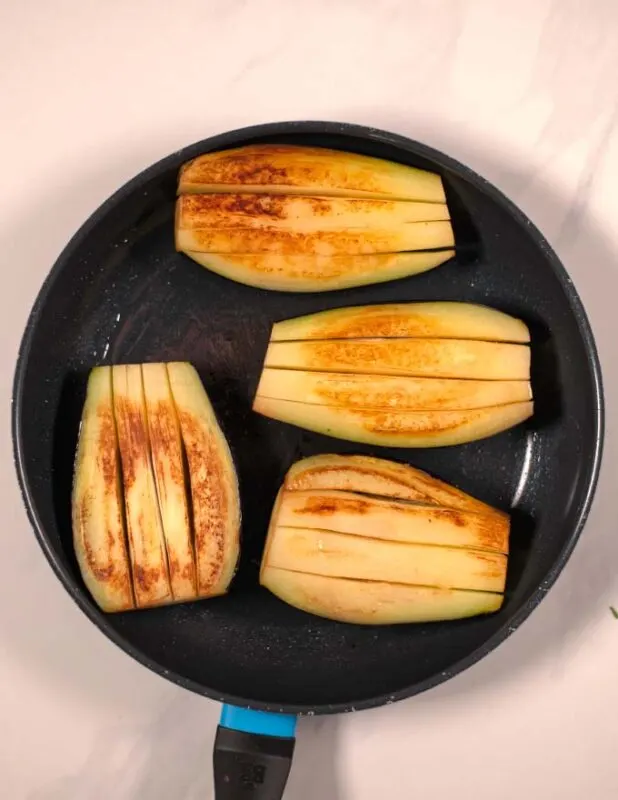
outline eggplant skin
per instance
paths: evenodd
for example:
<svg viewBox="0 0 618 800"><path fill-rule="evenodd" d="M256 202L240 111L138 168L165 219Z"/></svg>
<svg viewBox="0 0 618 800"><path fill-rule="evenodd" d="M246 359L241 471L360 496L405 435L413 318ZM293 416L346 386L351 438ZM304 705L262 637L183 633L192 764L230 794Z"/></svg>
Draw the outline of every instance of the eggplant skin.
<svg viewBox="0 0 618 800"><path fill-rule="evenodd" d="M389 161L333 149L279 144L275 145L259 144L204 154L182 165L178 180L178 194L235 191L241 187L244 193L315 194L330 196L384 198L444 203L446 198L441 177L434 173Z"/></svg>

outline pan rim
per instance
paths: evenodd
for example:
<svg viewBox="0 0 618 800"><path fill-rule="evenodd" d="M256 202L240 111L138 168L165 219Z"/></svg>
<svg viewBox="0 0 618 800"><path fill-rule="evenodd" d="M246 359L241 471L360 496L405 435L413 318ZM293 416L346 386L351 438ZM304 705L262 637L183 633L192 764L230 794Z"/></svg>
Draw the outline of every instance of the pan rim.
<svg viewBox="0 0 618 800"><path fill-rule="evenodd" d="M605 423L605 407L601 365L591 325L579 295L565 268L544 236L522 211L496 187L470 168L438 150L404 136L379 129L356 124L313 120L266 123L235 129L194 143L171 153L135 175L108 198L86 219L62 250L45 279L32 306L21 341L14 375L11 405L11 428L14 462L21 494L28 518L40 546L56 576L84 614L115 644L142 665L177 685L213 700L251 709L303 715L339 713L372 708L405 699L429 690L471 667L499 646L526 620L547 594L568 562L583 530L595 496L603 454ZM156 663L116 632L103 613L98 610L52 550L37 510L31 483L26 472L22 436L23 422L21 412L25 379L34 333L52 287L76 248L89 236L90 232L118 202L156 174L203 152L232 146L247 139L289 135L306 134L341 135L389 145L400 151L418 154L462 175L486 193L528 230L535 244L541 249L564 290L585 349L595 403L594 436L584 458L587 474L576 511L576 519L568 538L543 581L514 614L480 646L445 670L422 681L389 694L366 698L358 701L316 705L298 704L279 704L218 692Z"/></svg>

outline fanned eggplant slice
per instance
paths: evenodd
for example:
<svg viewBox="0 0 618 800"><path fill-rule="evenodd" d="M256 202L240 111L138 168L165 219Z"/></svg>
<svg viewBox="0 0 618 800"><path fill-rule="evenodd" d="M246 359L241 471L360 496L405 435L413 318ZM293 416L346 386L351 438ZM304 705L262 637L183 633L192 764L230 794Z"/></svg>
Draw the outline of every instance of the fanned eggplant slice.
<svg viewBox="0 0 618 800"><path fill-rule="evenodd" d="M306 233L265 228L223 226L197 229L182 227L182 219L176 222L176 250L229 254L274 253L286 255L309 254L324 256L387 253L398 251L418 251L453 248L455 242L451 223L447 221L435 221L385 224L377 228L334 228Z"/></svg>
<svg viewBox="0 0 618 800"><path fill-rule="evenodd" d="M411 377L451 378L485 380L528 380L530 373L530 349L525 345L458 339L431 339L427 338L385 339L364 338L320 341L302 341L270 342L263 366L276 368L357 374L405 375Z"/></svg>
<svg viewBox="0 0 618 800"><path fill-rule="evenodd" d="M453 379L321 372L266 367L263 371L257 391L258 396L276 400L288 400L313 404L355 408L371 408L398 411L409 411L468 410L531 400L531 389L529 381Z"/></svg>
<svg viewBox="0 0 618 800"><path fill-rule="evenodd" d="M124 503L113 402L111 367L99 367L92 370L89 378L85 403L83 408L75 468L72 501L73 542L77 559L85 584L99 606L107 613L134 609L135 603L126 537L124 514Z"/></svg>
<svg viewBox="0 0 618 800"><path fill-rule="evenodd" d="M137 364L114 366L112 371L114 404L122 469L127 526L127 531L136 605L141 608L169 603L174 599L169 580L166 548L151 460L141 366Z"/></svg>
<svg viewBox="0 0 618 800"><path fill-rule="evenodd" d="M454 256L455 237L441 177L431 172L374 158L322 148L287 145L256 145L202 155L183 165L179 173L175 223L175 248L208 269L237 282L277 291L320 292L398 279L437 267Z"/></svg>
<svg viewBox="0 0 618 800"><path fill-rule="evenodd" d="M369 230L412 222L449 221L449 213L446 204L351 198L266 194L229 194L182 194L177 201L177 224L179 228L193 230L216 228L250 228L286 231L300 234L324 231L354 229Z"/></svg>
<svg viewBox="0 0 618 800"><path fill-rule="evenodd" d="M374 445L396 447L432 447L458 445L498 434L528 419L534 411L530 379L531 359L528 328L523 322L500 311L480 305L450 302L428 302L339 308L274 323L253 405L258 413L326 435Z"/></svg>
<svg viewBox="0 0 618 800"><path fill-rule="evenodd" d="M265 565L306 573L335 577L374 580L411 585L421 585L500 593L504 591L507 560L505 555L471 549L413 544L365 538L322 530L278 526L265 551Z"/></svg>
<svg viewBox="0 0 618 800"><path fill-rule="evenodd" d="M289 292L315 292L330 291L399 279L432 269L450 260L456 254L453 249L409 252L324 256L312 254L285 254L275 253L229 254L205 253L187 250L185 254L195 262L215 273L240 283L274 291Z"/></svg>
<svg viewBox="0 0 618 800"><path fill-rule="evenodd" d="M191 365L183 363L154 363L95 368L90 375L77 454L73 495L73 533L77 558L86 586L103 611L119 611L196 600L226 593L231 582L239 553L240 508L236 475L230 451L198 375Z"/></svg>
<svg viewBox="0 0 618 800"><path fill-rule="evenodd" d="M487 438L521 423L533 415L533 402L522 402L479 409L452 411L397 411L326 406L283 400L273 400L257 396L252 404L255 411L265 416L339 439L380 446L405 448L451 446Z"/></svg>
<svg viewBox="0 0 618 800"><path fill-rule="evenodd" d="M183 165L179 174L178 193L237 192L268 193L401 199L428 202L445 203L445 196L441 177L431 172L376 158L331 149L278 144L274 145L259 144L234 149L204 154Z"/></svg>
<svg viewBox="0 0 618 800"><path fill-rule="evenodd" d="M485 550L501 553L508 553L509 541L509 522L507 517L488 516L482 513L432 505L372 497L349 491L323 490L284 492L278 511L277 522L279 526L327 530L333 532L405 543L460 547Z"/></svg>
<svg viewBox="0 0 618 800"><path fill-rule="evenodd" d="M193 512L198 594L201 598L224 594L227 590L234 574L239 554L240 540L240 504L237 477L230 450L196 370L188 363L174 362L167 365L171 389L177 412L188 464Z"/></svg>
<svg viewBox="0 0 618 800"><path fill-rule="evenodd" d="M476 512L506 520L506 514L451 485L411 465L371 456L358 455L320 454L300 460L291 466L285 478L284 487L290 492L318 489L358 492L379 497L400 499L415 502Z"/></svg>
<svg viewBox="0 0 618 800"><path fill-rule="evenodd" d="M375 625L427 622L462 618L495 612L502 606L508 561L510 522L508 515L411 466L370 457L327 454L305 458L290 467L273 507L260 572L260 583L281 600L305 612L345 623Z"/></svg>
<svg viewBox="0 0 618 800"><path fill-rule="evenodd" d="M465 618L498 611L503 602L503 595L495 593L410 585L308 574L272 567L267 567L262 571L261 583L281 600L293 606L318 616L350 624L369 625L386 625L421 622L433 622Z"/></svg>
<svg viewBox="0 0 618 800"><path fill-rule="evenodd" d="M186 478L184 473L182 443L177 415L170 387L166 365L161 363L149 363L142 366L151 454L163 531L167 550L170 584L174 599L178 601L190 600L197 596L196 574L190 505L187 496Z"/></svg>
<svg viewBox="0 0 618 800"><path fill-rule="evenodd" d="M438 302L427 302L357 306L333 309L279 322L274 325L271 334L271 341L288 341L371 338L448 338L517 343L528 343L530 339L529 331L524 322L493 308L471 303L442 301Z"/></svg>

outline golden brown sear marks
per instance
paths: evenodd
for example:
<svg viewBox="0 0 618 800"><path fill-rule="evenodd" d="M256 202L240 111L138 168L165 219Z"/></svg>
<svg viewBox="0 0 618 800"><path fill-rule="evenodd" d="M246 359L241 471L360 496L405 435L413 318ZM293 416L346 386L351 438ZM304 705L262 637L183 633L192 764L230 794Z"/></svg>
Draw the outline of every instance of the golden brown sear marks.
<svg viewBox="0 0 618 800"><path fill-rule="evenodd" d="M400 306L394 303L390 308L386 306L369 306L353 313L354 309L347 313L336 314L332 312L324 314L322 321L316 314L316 322L307 339L343 339L433 337L441 334L441 318L433 319L424 311L414 312L412 304Z"/></svg>
<svg viewBox="0 0 618 800"><path fill-rule="evenodd" d="M395 411L391 412L372 409L354 409L350 411L367 431L374 433L386 433L393 435L409 436L411 434L428 434L455 431L468 425L486 414L487 409L464 411L432 412L409 412L404 415Z"/></svg>
<svg viewBox="0 0 618 800"><path fill-rule="evenodd" d="M410 314L403 324L400 314L386 314L376 315L368 314L365 319L356 317L341 321L327 322L316 331L312 338L319 339L366 338L400 338L411 335L407 332L411 328L416 336L424 336L431 335L433 328L417 315L414 320Z"/></svg>
<svg viewBox="0 0 618 800"><path fill-rule="evenodd" d="M72 516L73 538L78 563L86 584L96 602L104 611L115 612L133 608L135 603L133 594L123 511L123 502L117 441L113 410L111 372L109 367L94 368L90 375L86 399L83 410L76 460L72 499Z"/></svg>
<svg viewBox="0 0 618 800"><path fill-rule="evenodd" d="M93 369L83 414L72 501L73 532L77 558L85 581L97 604L105 611L145 608L198 598L195 545L200 553L200 598L226 592L238 557L240 514L236 476L229 449L196 371L188 363L147 363ZM172 372L182 401L191 411L177 409L170 378ZM195 543L192 526L192 509L195 507ZM187 439L183 445L181 423Z"/></svg>
<svg viewBox="0 0 618 800"><path fill-rule="evenodd" d="M263 188L291 192L315 191L354 196L398 197L444 203L444 192L441 180L438 175L387 161L343 151L290 145L254 145L199 156L181 168L178 191L222 190L225 186L242 186L243 191Z"/></svg>
<svg viewBox="0 0 618 800"><path fill-rule="evenodd" d="M383 481L398 485L401 491L397 494L385 495L405 498L422 502L431 502L431 496L411 486L404 480L399 481L393 476L385 477L383 473L370 467L338 465L334 466L323 466L319 465L306 469L292 477L288 475L285 481L285 486L291 491L301 491L319 488L328 488L345 491L362 491L359 487L358 478L373 481L379 481L382 491L386 491ZM365 482L362 486L368 486ZM370 492L374 495L378 492Z"/></svg>
<svg viewBox="0 0 618 800"><path fill-rule="evenodd" d="M222 193L192 194L180 195L177 201L179 227L191 230L217 228L262 228L266 230L288 230L305 234L317 231L335 229L341 231L352 229L362 229L366 232L383 229L397 232L397 226L429 221L448 222L448 211L446 205L431 203L413 203L380 199L331 197L304 195L237 193Z"/></svg>
<svg viewBox="0 0 618 800"><path fill-rule="evenodd" d="M198 582L198 594L207 594L217 583L224 565L230 515L229 499L225 484L229 480L225 466L221 460L218 442L215 436L206 432L203 425L192 414L179 408L178 412L187 458L190 468L193 515Z"/></svg>
<svg viewBox="0 0 618 800"><path fill-rule="evenodd" d="M301 400L305 402L344 407L377 408L406 411L426 411L472 409L529 400L531 396L530 383L523 381L483 381L468 379L453 379L415 378L407 376L362 375L313 372L307 374L304 398L299 390L291 395L275 394L275 382L273 381L273 396L280 399ZM289 379L290 371L286 370L282 380ZM264 396L271 396L265 390Z"/></svg>
<svg viewBox="0 0 618 800"><path fill-rule="evenodd" d="M122 583L116 583L118 569L117 561L113 557L114 538L108 530L107 542L108 548L102 547L93 548L89 535L82 536L82 545L84 550L85 558L94 578L102 582L115 584L117 589L122 589ZM84 493L79 501L78 511L79 527L81 531L87 531L93 513L91 493Z"/></svg>
<svg viewBox="0 0 618 800"><path fill-rule="evenodd" d="M137 607L144 607L173 601L169 578L166 550L151 458L141 366L137 364L114 366L113 371L114 403L124 490L128 539Z"/></svg>
<svg viewBox="0 0 618 800"><path fill-rule="evenodd" d="M321 185L370 192L383 190L380 180L375 174L375 161L371 161L365 166L358 157L349 157L347 153L318 148L297 148L283 145L275 146L257 146L200 156L182 167L180 177L182 182L247 186L255 185L266 186L313 187ZM350 162L355 162L357 166L351 171Z"/></svg>
<svg viewBox="0 0 618 800"><path fill-rule="evenodd" d="M134 564L134 581L141 593L145 596L149 594L164 578L164 571L159 567L146 567L141 564Z"/></svg>
<svg viewBox="0 0 618 800"><path fill-rule="evenodd" d="M185 228L232 227L251 226L253 221L258 221L268 226L268 222L279 222L295 218L294 211L299 210L314 217L328 217L332 210L332 202L325 198L313 197L289 197L282 195L260 194L236 194L230 193L214 194L190 194L180 196L177 201L180 225ZM367 201L378 203L382 201Z"/></svg>
<svg viewBox="0 0 618 800"><path fill-rule="evenodd" d="M407 535L394 534L395 525L399 531L406 529L410 532L410 542L415 541L412 532L420 523L426 531L434 523L446 523L462 530L456 535L447 533L447 540L441 542L434 539L436 544L448 544L504 553L509 550L509 520L505 515L487 514L472 511L441 507L407 501L397 501L375 497L364 497L354 492L334 491L322 493L314 490L311 494L289 493L284 525L297 525L290 518L297 518L299 526L322 527L345 533L355 533L366 536L397 541L408 541ZM327 521L337 515L346 520L342 527L330 528L334 523ZM362 523L358 529L359 517L370 518L369 525ZM316 524L316 518L322 520L322 524ZM384 523L388 517L389 524Z"/></svg>
<svg viewBox="0 0 618 800"><path fill-rule="evenodd" d="M374 375L386 375L441 379L514 380L528 380L530 364L530 349L524 345L454 339L408 338L404 339L355 339L270 342L265 359L266 367L326 372Z"/></svg>
<svg viewBox="0 0 618 800"><path fill-rule="evenodd" d="M248 186L305 186L311 173L308 169L297 168L293 170L286 166L275 166L268 157L253 158L249 161L246 157L232 157L211 163L194 161L184 166L181 175L181 180L192 184Z"/></svg>
<svg viewBox="0 0 618 800"><path fill-rule="evenodd" d="M463 512L456 509L442 508L435 508L427 513L435 519L444 519L461 528L467 527L470 523L470 516L474 513L474 527L477 538L477 548L504 553L509 553L509 520L507 515L488 515L476 512Z"/></svg>
<svg viewBox="0 0 618 800"><path fill-rule="evenodd" d="M405 234L387 230L359 229L326 230L306 232L296 232L275 228L227 227L192 229L190 238L185 245L183 234L186 229L182 228L178 231L177 238L182 249L216 253L254 253L269 252L287 255L300 254L332 255L341 254L367 254L389 252L395 249L399 238ZM404 225L401 231L418 226L433 226L449 224L437 222L428 223L418 222Z"/></svg>
<svg viewBox="0 0 618 800"><path fill-rule="evenodd" d="M453 255L452 251L428 251L347 255L287 254L277 253L223 254L207 253L191 250L182 250L192 259L206 268L235 280L264 288L272 288L289 291L295 288L305 291L317 291L321 286L344 287L366 282L375 282L376 278L383 279L388 276L396 278L433 268L447 260Z"/></svg>
<svg viewBox="0 0 618 800"><path fill-rule="evenodd" d="M530 334L528 328L521 320L488 306L463 302L432 302L392 303L338 308L281 321L273 326L271 339L275 341L290 340L366 338L413 338L466 339L491 342L518 343L530 343Z"/></svg>
<svg viewBox="0 0 618 800"><path fill-rule="evenodd" d="M188 600L196 597L197 592L194 548L188 498L189 489L186 484L179 424L168 381L167 370L164 364L143 364L144 383L147 399L147 411L152 461L166 546L171 589L175 600Z"/></svg>
<svg viewBox="0 0 618 800"><path fill-rule="evenodd" d="M387 253L382 263L378 261L374 264L366 263L366 259L377 259L381 257L371 255L349 256L345 255L335 256L304 255L260 254L238 255L230 254L229 258L230 262L264 275L284 275L289 279L309 279L321 282L327 282L336 277L353 272L362 273L374 268L387 267L392 255Z"/></svg>
<svg viewBox="0 0 618 800"><path fill-rule="evenodd" d="M345 408L305 403L296 401L271 399L257 394L253 404L254 410L262 415L336 438L357 442L394 447L434 447L459 444L486 438L520 424L532 416L533 402L517 402L472 410L418 411L413 410L393 411L377 409Z"/></svg>
<svg viewBox="0 0 618 800"><path fill-rule="evenodd" d="M485 553L481 551L469 551L476 561L479 566L477 570L477 574L482 577L493 578L499 579L500 578L506 579L506 573L503 561L497 559L495 554Z"/></svg>
<svg viewBox="0 0 618 800"><path fill-rule="evenodd" d="M107 546L93 548L90 538L87 534L82 536L82 543L87 563L94 577L98 580L112 585L118 590L122 589L126 580L126 564L122 565L125 569L121 568L114 555L113 549L116 544L116 540L112 532L108 530L105 543ZM92 503L92 493L86 492L81 497L77 511L80 531L86 532L90 524L93 512Z"/></svg>
<svg viewBox="0 0 618 800"><path fill-rule="evenodd" d="M327 489L360 492L388 498L392 497L415 502L474 511L490 516L496 516L504 521L508 521L507 514L469 495L456 487L412 466L369 456L352 455L340 456L329 454L306 459L294 465L286 476L284 486L291 491L299 491L315 489Z"/></svg>
<svg viewBox="0 0 618 800"><path fill-rule="evenodd" d="M313 496L305 498L304 506L294 508L294 512L299 515L308 514L315 515L330 516L340 513L345 513L364 514L369 512L372 506L370 501L360 498L346 497L343 493L338 497L320 496Z"/></svg>
<svg viewBox="0 0 618 800"><path fill-rule="evenodd" d="M230 451L211 404L197 372L190 364L173 362L166 365L172 394L178 418L183 444L192 507L198 597L210 597L226 593L233 576L239 551L240 507L236 474Z"/></svg>
<svg viewBox="0 0 618 800"><path fill-rule="evenodd" d="M309 371L322 369L363 372L364 368L376 365L376 373L382 366L386 370L394 370L414 375L433 375L445 372L445 352L437 343L428 345L428 340L405 339L389 341L364 339L349 341L314 341L300 346L306 359L306 367Z"/></svg>
<svg viewBox="0 0 618 800"><path fill-rule="evenodd" d="M103 504L108 513L113 514L116 507L117 522L115 532L122 531L124 526L118 505L118 479L117 446L115 427L111 406L102 403L96 408L98 439L92 455L95 460L94 470L98 470L102 479L97 484L102 493L102 497L98 498ZM110 526L107 531L106 541L107 547L93 547L88 535L83 535L82 541L86 559L94 577L99 581L107 584L116 592L121 592L131 597L127 576L128 570L128 561L122 563L118 562L116 548L124 547L124 540L119 541ZM81 531L87 531L92 521L92 515L100 513L101 506L94 504L93 490L89 489L83 493L79 501L78 516Z"/></svg>
<svg viewBox="0 0 618 800"><path fill-rule="evenodd" d="M115 400L115 409L119 440L121 444L121 451L122 469L125 495L131 490L135 483L139 471L149 467L148 458L148 442L142 406L129 400L125 397L117 396Z"/></svg>
<svg viewBox="0 0 618 800"><path fill-rule="evenodd" d="M149 411L148 421L152 456L154 462L165 459L165 468L169 469L172 480L178 485L184 485L184 475L181 458L167 456L171 454L175 454L179 447L179 439L178 424L174 407L168 402L158 402ZM158 485L159 493L165 492L167 485L165 481Z"/></svg>
<svg viewBox="0 0 618 800"><path fill-rule="evenodd" d="M350 388L337 387L324 382L315 388L315 395L327 405L345 407L383 407L398 408L406 405L407 397L406 392L399 392L388 390L367 392L358 386ZM442 406L448 405L448 398L442 398L441 402ZM440 403L436 402L433 407L439 407Z"/></svg>
<svg viewBox="0 0 618 800"><path fill-rule="evenodd" d="M117 492L118 464L116 429L111 405L100 404L96 411L98 419L98 442L96 452L96 467L100 472L103 479L106 493L115 497Z"/></svg>

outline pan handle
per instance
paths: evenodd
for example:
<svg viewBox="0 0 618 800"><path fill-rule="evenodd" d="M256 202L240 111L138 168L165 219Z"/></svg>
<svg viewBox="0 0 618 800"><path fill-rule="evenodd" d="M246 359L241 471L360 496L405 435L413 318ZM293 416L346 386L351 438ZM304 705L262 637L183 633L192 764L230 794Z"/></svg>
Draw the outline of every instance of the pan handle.
<svg viewBox="0 0 618 800"><path fill-rule="evenodd" d="M290 770L295 741L296 716L255 711L224 705L216 736L213 756L215 788L215 800L281 800Z"/></svg>

